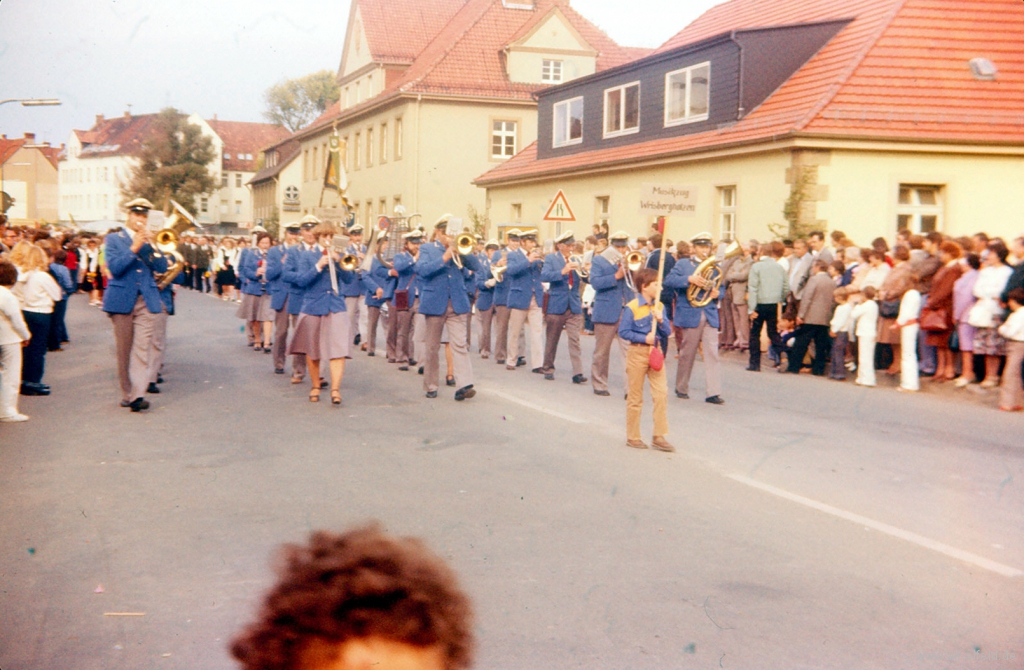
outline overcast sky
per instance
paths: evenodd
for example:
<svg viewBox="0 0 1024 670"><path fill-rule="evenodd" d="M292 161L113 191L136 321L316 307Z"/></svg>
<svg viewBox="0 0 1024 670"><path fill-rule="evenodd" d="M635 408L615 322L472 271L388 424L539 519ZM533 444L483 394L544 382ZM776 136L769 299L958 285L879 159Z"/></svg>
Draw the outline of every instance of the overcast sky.
<svg viewBox="0 0 1024 670"><path fill-rule="evenodd" d="M129 109L136 114L156 112L167 105L205 117L239 121L263 121L263 92L277 81L339 66L349 6L346 0L55 0L1 0L0 5L0 98L55 97L64 101L61 107L24 108L14 102L0 106L0 132L19 138L25 132L36 132L37 141L65 142L72 129L90 129L97 114L117 116ZM643 0L626 9L620 0L572 0L572 6L607 32L615 41L627 46L658 46L719 0Z"/></svg>

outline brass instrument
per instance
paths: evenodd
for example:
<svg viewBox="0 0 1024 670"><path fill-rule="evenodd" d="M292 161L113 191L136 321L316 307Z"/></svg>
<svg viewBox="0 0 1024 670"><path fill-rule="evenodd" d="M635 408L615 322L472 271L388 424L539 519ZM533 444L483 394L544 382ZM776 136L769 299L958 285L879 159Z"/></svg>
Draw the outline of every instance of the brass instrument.
<svg viewBox="0 0 1024 670"><path fill-rule="evenodd" d="M505 272L507 271L507 265L492 265L491 270L491 274L495 281L499 283L503 281ZM507 262L508 251L505 247L501 252L501 257L498 263L503 263Z"/></svg>
<svg viewBox="0 0 1024 670"><path fill-rule="evenodd" d="M172 283L177 276L183 271L185 264L184 258L177 249L180 237L183 232L191 227L198 225L190 213L174 201L170 200L174 210L171 216L166 220L163 228L156 233L153 239L153 245L158 251L157 256L169 256L169 264L167 270L161 273L153 273L159 290L163 290Z"/></svg>
<svg viewBox="0 0 1024 670"><path fill-rule="evenodd" d="M337 235L332 238L332 251L339 255L339 266L344 270L351 272L357 270L360 264L359 258L353 254L347 253L351 238L344 235Z"/></svg>
<svg viewBox="0 0 1024 670"><path fill-rule="evenodd" d="M457 236L453 248L454 252L453 257L455 264L459 269L463 269L463 264L462 257L471 254L475 247L475 240L473 236L469 234L464 233Z"/></svg>
<svg viewBox="0 0 1024 670"><path fill-rule="evenodd" d="M392 269L394 257L404 251L405 245L403 235L410 232L417 227L421 214L415 213L407 216L404 206L397 204L393 217L380 216L376 226L371 231L370 239L373 244L368 247L386 268ZM380 238L385 240L384 244L377 243Z"/></svg>
<svg viewBox="0 0 1024 670"><path fill-rule="evenodd" d="M589 271L585 267L584 256L578 254L569 256L569 263L575 263L578 267L578 273L581 279L587 279L589 276Z"/></svg>
<svg viewBox="0 0 1024 670"><path fill-rule="evenodd" d="M642 252L638 251L633 251L626 255L624 262L629 272L633 273L641 269L644 265L646 258Z"/></svg>
<svg viewBox="0 0 1024 670"><path fill-rule="evenodd" d="M723 278L721 267L714 256L710 256L700 263L694 271L694 275L699 276L712 284L707 289L691 284L687 291L687 298L693 307L705 307L712 301L712 295L721 285ZM737 256L742 255L743 251L738 242L733 241L726 249L722 261Z"/></svg>

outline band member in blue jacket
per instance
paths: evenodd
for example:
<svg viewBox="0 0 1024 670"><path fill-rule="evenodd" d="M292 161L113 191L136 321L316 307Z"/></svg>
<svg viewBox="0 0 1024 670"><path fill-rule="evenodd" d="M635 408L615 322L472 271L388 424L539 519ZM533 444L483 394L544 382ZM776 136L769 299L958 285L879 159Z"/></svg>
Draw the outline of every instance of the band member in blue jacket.
<svg viewBox="0 0 1024 670"><path fill-rule="evenodd" d="M267 266L266 277L270 285L271 307L275 314L273 340L273 356L274 370L276 374L284 374L289 324L289 314L287 308L289 297L289 286L283 277L286 254L290 251L298 249L300 237L300 224L292 223L285 228L285 237L283 243L272 247L267 253Z"/></svg>
<svg viewBox="0 0 1024 670"><path fill-rule="evenodd" d="M361 279L367 311L367 335L365 343L367 350L367 356L376 356L377 329L380 317L381 307L392 299L396 283L396 279L390 276L388 269L379 259L376 254L376 249L374 253L369 271L361 273ZM386 243L386 238L380 237L378 241L378 248Z"/></svg>
<svg viewBox="0 0 1024 670"><path fill-rule="evenodd" d="M668 429L667 414L667 386L665 368L655 370L650 364L651 351L656 345L658 336L666 336L670 331L662 306L654 307L662 287L657 281L657 270L641 269L634 276L634 282L639 293L638 297L629 302L623 310L619 326L619 336L630 343L626 366L628 389L626 416L627 446L643 449L648 447L642 440L640 426L643 401L644 378L648 379L653 401L653 417L654 425L652 446L657 449L670 452L676 450L667 440Z"/></svg>
<svg viewBox="0 0 1024 670"><path fill-rule="evenodd" d="M555 238L556 251L546 256L541 273L541 281L548 284L548 302L545 317L546 335L543 366L545 379L554 380L555 360L562 330L566 330L573 375L572 380L573 384L582 384L588 381L583 372L580 342L580 332L583 324L581 293L581 265L570 256L576 245L572 231L567 231Z"/></svg>
<svg viewBox="0 0 1024 670"><path fill-rule="evenodd" d="M353 279L345 283L341 290L342 294L345 298L346 308L351 321L350 330L355 345L359 345L362 340L360 333L360 315L364 292L360 280L361 271L357 270L353 275ZM364 227L360 224L355 224L346 231L350 239L345 253L357 257L360 266L365 256L366 248L362 241Z"/></svg>
<svg viewBox="0 0 1024 670"><path fill-rule="evenodd" d="M480 272L480 265L472 253L456 258L457 252L454 247L454 234L449 236L447 228L451 215L444 215L435 224L436 241L421 246L415 271L421 282L419 312L425 316L426 328L424 374L424 387L428 398L436 398L439 384L439 350L443 331L446 325L453 357L454 373L457 390L454 398L459 401L473 397L475 393L472 368L466 336L466 326L470 305L466 284L468 270Z"/></svg>
<svg viewBox="0 0 1024 670"><path fill-rule="evenodd" d="M693 306L686 294L692 284L708 290L711 285L707 279L695 274L696 267L710 255L713 247L711 234L704 232L691 238L693 256L679 260L665 280L664 286L676 291L676 307L673 324L682 329L683 337L677 365L676 396L683 399L688 399L689 384L698 347L702 345L706 384L706 402L718 405L725 404L722 400L718 350L719 328L718 289L712 291L710 303L703 307Z"/></svg>
<svg viewBox="0 0 1024 670"><path fill-rule="evenodd" d="M312 385L309 396L310 402L318 402L320 395L320 367L323 360L329 361L331 403L335 406L341 406L340 384L344 374L345 360L351 357L352 339L350 333L350 322L340 287L346 281L351 281L355 273L341 269L339 254L332 249L332 240L337 231L331 224L321 223L312 231L317 243L312 250L302 252L298 259L298 272L294 282L305 289L300 316L288 353L305 355Z"/></svg>
<svg viewBox="0 0 1024 670"><path fill-rule="evenodd" d="M527 323L529 327L529 335L531 366L533 372L539 374L543 372L542 324L543 318L542 306L544 293L540 275L544 264L542 255L537 246L537 235L534 230L520 234L522 247L508 254L507 263L506 281L510 281L508 302L510 310L509 326L508 363L505 369L514 370L518 365L518 359L524 353L519 350L519 334Z"/></svg>
<svg viewBox="0 0 1024 670"><path fill-rule="evenodd" d="M600 396L609 396L608 381L610 354L613 343L618 343L623 361L627 358L628 344L617 335L623 307L636 295L627 286L625 256L628 251L629 234L620 230L609 237L610 245L602 254L594 254L591 264L589 281L595 292L592 308L595 340L591 376L594 393Z"/></svg>
<svg viewBox="0 0 1024 670"><path fill-rule="evenodd" d="M291 329L294 334L300 314L305 292L304 288L296 283L299 270L299 261L304 251L310 251L316 246L316 239L313 232L321 222L319 218L314 215L306 215L300 222L300 229L301 241L293 250L284 255L282 278L288 288L288 298L286 303ZM291 384L301 384L306 374L306 359L304 354L292 355L292 372Z"/></svg>
<svg viewBox="0 0 1024 670"><path fill-rule="evenodd" d="M275 315L272 308L272 298L270 290L270 283L266 275L267 269L267 254L271 246L271 236L264 231L257 234L255 247L244 251L239 260L239 276L243 279L242 292L242 302L235 315L245 321L256 352L271 353L271 334Z"/></svg>
<svg viewBox="0 0 1024 670"><path fill-rule="evenodd" d="M478 255L482 270L476 274L476 283L477 289L476 308L480 323L480 333L479 351L482 359L488 359L492 351L492 325L495 310L494 297L498 283L491 272L491 255L498 251L499 245L497 241L492 239L487 242L482 253Z"/></svg>
<svg viewBox="0 0 1024 670"><path fill-rule="evenodd" d="M500 281L496 281L493 299L494 318L496 331L494 338L494 352L496 364L506 365L510 309L508 305L508 294L511 283L505 273ZM519 248L519 236L522 232L514 228L506 231L506 245L504 249L494 252L491 257L492 268L500 268L507 271L507 258L510 253ZM515 365L516 361L514 359L511 364Z"/></svg>
<svg viewBox="0 0 1024 670"><path fill-rule="evenodd" d="M163 306L153 273L164 273L167 268L167 258L157 255L150 243L151 234L148 228L148 214L153 204L143 198L136 198L127 203L128 215L125 228L107 235L104 242L106 266L110 276L103 298L103 309L111 318L115 337L119 379L122 392L121 407L131 407L133 413L150 408L144 396L149 383L149 357L155 315L163 312Z"/></svg>
<svg viewBox="0 0 1024 670"><path fill-rule="evenodd" d="M423 230L416 229L403 235L404 250L395 255L389 275L396 281L389 311L387 345L387 357L389 363L398 363L400 371L409 371L409 366L417 363L413 358L413 322L418 307L415 292L415 267L423 237Z"/></svg>
<svg viewBox="0 0 1024 670"><path fill-rule="evenodd" d="M186 278L184 272L180 272L167 286L160 290L160 295L164 310L160 313L154 315L154 322L149 361L149 383L147 393L158 395L161 391L158 385L164 382L162 375L163 364L166 356L168 318L175 314L175 285L186 285Z"/></svg>

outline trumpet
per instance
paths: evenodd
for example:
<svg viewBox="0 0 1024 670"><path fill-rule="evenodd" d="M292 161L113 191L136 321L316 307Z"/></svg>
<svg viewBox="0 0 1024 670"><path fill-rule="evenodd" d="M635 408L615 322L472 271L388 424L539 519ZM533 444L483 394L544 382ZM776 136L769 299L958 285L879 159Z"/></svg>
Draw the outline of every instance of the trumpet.
<svg viewBox="0 0 1024 670"><path fill-rule="evenodd" d="M457 268L462 269L463 265L462 256L470 255L475 247L475 240L473 236L464 233L457 236L453 248L453 259Z"/></svg>
<svg viewBox="0 0 1024 670"><path fill-rule="evenodd" d="M337 235L332 238L332 251L339 256L338 264L343 270L351 272L357 270L360 265L360 259L355 254L347 253L350 238L342 235Z"/></svg>

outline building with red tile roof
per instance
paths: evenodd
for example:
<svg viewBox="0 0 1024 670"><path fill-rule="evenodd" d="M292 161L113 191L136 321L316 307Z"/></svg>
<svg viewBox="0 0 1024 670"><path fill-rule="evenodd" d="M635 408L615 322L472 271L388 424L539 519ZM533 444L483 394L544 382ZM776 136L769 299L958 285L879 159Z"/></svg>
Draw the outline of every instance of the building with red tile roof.
<svg viewBox="0 0 1024 670"><path fill-rule="evenodd" d="M449 211L461 217L484 208L483 196L471 185L471 179L488 167L505 161L536 136L536 92L546 86L620 65L650 52L621 47L563 0L387 0L362 0L353 0L339 70L340 100L295 136L302 144L302 210L343 206L339 194L322 190L329 136L336 131L342 143L349 188L347 193L362 224L400 204L433 217Z"/></svg>
<svg viewBox="0 0 1024 670"><path fill-rule="evenodd" d="M734 0L715 6L644 59L539 93L539 141L474 180L489 193L491 219L500 221L521 209L537 216L561 187L578 211L596 212L577 223L583 227L607 219L638 234L646 232L651 215L638 207L645 183L685 184L695 189L699 202L693 217L679 218L677 239L708 228L721 236L764 237L777 230L841 229L863 245L875 236L893 237L898 227L961 234L982 230L1017 235L1024 227L1024 208L997 195L1013 190L1024 174L1024 5L1014 0L977 0L968 7L938 0ZM601 127L605 92L628 81L639 80L638 127L611 133ZM579 96L581 136L559 145L557 109L566 115L565 100ZM708 90L686 89L682 74L710 62ZM674 108L698 92L702 114L689 118Z"/></svg>
<svg viewBox="0 0 1024 670"><path fill-rule="evenodd" d="M136 115L126 114L108 119L99 114L91 130L73 130L60 164L60 219L66 221L121 220L122 185L127 182L135 159L147 139L154 135L157 114ZM246 185L259 168L261 148L289 137L288 131L280 126L262 123L225 121L215 118L206 121L194 113L188 117L189 122L200 127L203 134L211 138L216 157L209 166L218 186L216 191L194 203L181 203L193 207L199 222L205 224L229 223L244 227L252 224L252 196Z"/></svg>
<svg viewBox="0 0 1024 670"><path fill-rule="evenodd" d="M35 225L56 221L58 216L57 206L58 178L56 157L62 148L51 147L48 143L36 143L34 133L25 133L22 138L10 139L5 135L0 136L0 189L10 200L5 199L10 207L4 212L10 222L17 225Z"/></svg>

